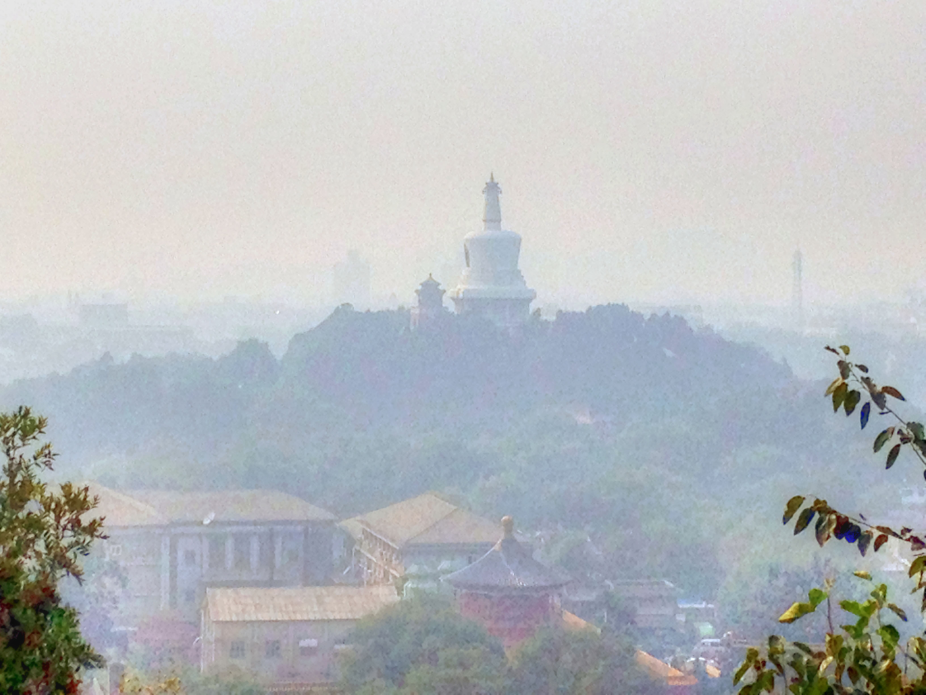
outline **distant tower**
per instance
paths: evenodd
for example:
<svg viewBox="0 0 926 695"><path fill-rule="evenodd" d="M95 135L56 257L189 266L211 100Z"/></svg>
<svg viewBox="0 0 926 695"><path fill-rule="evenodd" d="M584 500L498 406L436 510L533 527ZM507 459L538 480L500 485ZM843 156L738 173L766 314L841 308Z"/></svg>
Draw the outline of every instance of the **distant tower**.
<svg viewBox="0 0 926 695"><path fill-rule="evenodd" d="M360 309L368 309L371 302L371 267L360 255L357 250L350 250L345 260L335 265L333 269L333 299L336 304L349 303Z"/></svg>
<svg viewBox="0 0 926 695"><path fill-rule="evenodd" d="M439 321L444 313L443 300L444 290L440 288L440 284L429 274L428 278L422 283L416 293L418 297L418 305L411 310L411 326L413 330L433 324L435 321Z"/></svg>
<svg viewBox="0 0 926 695"><path fill-rule="evenodd" d="M792 267L793 273L792 298L792 317L795 329L799 332L803 333L804 327L802 282L802 254L798 248L793 255Z"/></svg>
<svg viewBox="0 0 926 695"><path fill-rule="evenodd" d="M458 286L449 293L458 314L476 314L484 317L503 327L512 327L526 321L529 315L529 306L537 294L528 288L518 266L521 241L520 235L502 228L499 196L501 189L492 174L483 191L485 199L484 230L471 233L464 238L465 267Z"/></svg>

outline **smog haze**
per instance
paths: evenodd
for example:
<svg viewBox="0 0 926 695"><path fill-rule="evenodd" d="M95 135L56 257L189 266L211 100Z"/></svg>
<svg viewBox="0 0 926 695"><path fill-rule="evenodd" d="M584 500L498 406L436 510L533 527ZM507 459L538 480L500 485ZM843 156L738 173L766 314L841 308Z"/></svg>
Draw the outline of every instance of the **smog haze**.
<svg viewBox="0 0 926 695"><path fill-rule="evenodd" d="M924 275L919 253L926 189L926 6L922 3L740 2L269 2L3 3L0 13L0 221L5 243L0 291L12 298L42 293L119 291L131 297L153 292L188 298L291 293L309 299L322 294L325 274L353 248L371 263L374 294L407 297L424 276L462 266L461 237L481 226L482 187L492 171L502 184L503 225L523 235L522 267L540 302L788 302L791 254L803 250L807 302L839 302L900 297Z"/></svg>

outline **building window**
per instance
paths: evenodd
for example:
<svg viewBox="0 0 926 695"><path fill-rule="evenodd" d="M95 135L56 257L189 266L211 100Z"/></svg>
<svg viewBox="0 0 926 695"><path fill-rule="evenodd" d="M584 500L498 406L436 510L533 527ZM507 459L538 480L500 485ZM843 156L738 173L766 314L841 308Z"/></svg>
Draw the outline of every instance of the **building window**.
<svg viewBox="0 0 926 695"><path fill-rule="evenodd" d="M266 658L271 659L279 658L281 655L281 642L278 640L267 640L265 647L265 654Z"/></svg>
<svg viewBox="0 0 926 695"><path fill-rule="evenodd" d="M306 638L308 639L300 639L298 643L300 656L307 657L315 655L318 650L318 639Z"/></svg>
<svg viewBox="0 0 926 695"><path fill-rule="evenodd" d="M226 550L225 543L225 537L221 535L216 534L210 536L208 549L209 555L209 562L210 568L224 568L225 564L225 554Z"/></svg>
<svg viewBox="0 0 926 695"><path fill-rule="evenodd" d="M229 655L231 659L243 659L245 656L245 641L233 641L230 645Z"/></svg>
<svg viewBox="0 0 926 695"><path fill-rule="evenodd" d="M243 534L234 535L234 569L239 570L250 570L250 537Z"/></svg>
<svg viewBox="0 0 926 695"><path fill-rule="evenodd" d="M184 553L184 564L188 566L193 566L197 564L196 550L191 549L187 549Z"/></svg>

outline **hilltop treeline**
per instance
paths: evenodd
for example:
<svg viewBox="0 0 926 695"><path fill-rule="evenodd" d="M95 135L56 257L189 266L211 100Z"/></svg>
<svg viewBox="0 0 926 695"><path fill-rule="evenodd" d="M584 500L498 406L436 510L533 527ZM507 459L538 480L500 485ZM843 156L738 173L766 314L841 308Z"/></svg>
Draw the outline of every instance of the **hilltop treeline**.
<svg viewBox="0 0 926 695"><path fill-rule="evenodd" d="M216 360L195 356L135 357L120 365L106 358L63 375L18 382L0 392L5 408L26 402L51 419L51 438L64 455L60 468L121 487L265 487L289 491L346 516L430 490L439 490L488 515L515 514L523 526L543 530L549 554L597 576L661 576L677 582L690 594L713 595L727 576L725 561L739 553L736 539L753 523L767 524L794 489L831 476L833 451L849 451L844 429L825 419L817 385L800 384L786 367L758 349L729 342L709 330L694 330L682 319L667 315L646 317L611 304L531 322L513 336L479 320L450 316L425 330L410 331L407 311L363 313L342 307L314 329L294 337L280 361L258 341L243 342L232 352Z"/></svg>

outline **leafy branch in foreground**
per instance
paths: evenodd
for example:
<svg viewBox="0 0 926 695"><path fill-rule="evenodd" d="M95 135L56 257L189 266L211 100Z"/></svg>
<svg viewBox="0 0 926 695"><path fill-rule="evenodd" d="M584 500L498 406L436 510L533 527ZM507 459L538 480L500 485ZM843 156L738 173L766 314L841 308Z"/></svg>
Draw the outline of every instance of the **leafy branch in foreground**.
<svg viewBox="0 0 926 695"><path fill-rule="evenodd" d="M872 404L876 405L879 414L892 417L896 423L883 430L874 438L873 451L878 454L888 443L895 442L887 454L886 469L890 469L906 445L926 467L926 437L922 423L905 420L889 403L888 398L905 401L899 390L891 386L879 386L869 375L868 366L848 361L850 346L842 345L838 350L827 345L826 350L836 355L839 375L827 388L826 395L831 397L835 413L841 408L849 417L864 398L860 412L860 426L863 430L868 423ZM926 539L906 527L895 529L889 526L870 524L862 513L855 516L843 513L829 506L825 499L814 498L807 507L808 498L799 495L791 498L785 507L782 523L786 524L801 510L794 527L795 535L800 534L813 522L817 541L821 547L832 538L856 544L861 555L865 556L870 546L876 553L891 537L909 545L911 551L916 556L909 569L909 577L918 576L917 584L913 591L923 590L922 609L926 612L926 554Z"/></svg>
<svg viewBox="0 0 926 695"><path fill-rule="evenodd" d="M45 432L46 420L32 414L29 408L22 407L12 413L0 413L0 616L0 692L11 695L47 693L77 693L80 683L78 671L81 667L100 664L101 660L79 632L77 611L63 604L58 589L58 581L68 575L82 579L79 557L87 554L92 543L103 536L101 518L87 518L97 503L87 489L66 483L56 488L41 481L41 475L52 470L56 455L49 444L40 441Z"/></svg>
<svg viewBox="0 0 926 695"><path fill-rule="evenodd" d="M776 680L781 679L793 695L811 695L861 693L921 693L926 687L926 638L911 637L904 646L900 644L900 633L896 626L882 619L886 608L903 621L907 620L905 613L894 604L887 602L887 585L880 584L873 587L869 599L863 602L844 600L839 603L841 610L856 620L841 626L839 633L831 630L820 645L785 641L781 636L771 636L765 649L750 648L744 661L734 675L734 685L745 681L739 695L757 695L775 690ZM790 623L814 611L826 600L829 609L828 592L813 588L806 603L796 603L778 619L782 622ZM871 583L871 578L866 572L857 572L856 576ZM915 672L912 676L910 666L914 666ZM897 662L903 659L903 669Z"/></svg>
<svg viewBox="0 0 926 695"><path fill-rule="evenodd" d="M745 682L739 695L757 695L762 692L774 692L778 679L794 695L816 695L868 693L888 695L926 692L926 638L913 637L902 647L898 628L882 619L885 609L907 622L906 612L888 601L886 584L875 585L865 602L842 600L838 607L856 620L834 629L831 597L832 583L828 582L824 589L814 588L808 594L808 600L795 603L778 618L780 623L791 623L815 611L825 602L829 627L821 644L791 643L776 635L769 637L765 649L751 648L734 676L734 684ZM861 405L858 422L863 430L868 424L873 403L879 414L892 417L896 422L876 435L873 446L875 454L891 443L885 469L890 469L906 445L926 467L926 439L922 423L904 420L887 399L904 401L902 394L894 387L876 385L866 365L849 362L850 348L844 345L837 349L827 346L827 350L837 356L839 375L827 388L826 395L832 397L834 413L842 409L848 417ZM894 529L888 526L870 524L862 514L851 516L834 509L825 500L798 495L791 498L785 506L783 522L786 526L796 515L794 534L799 534L814 524L816 540L821 547L833 538L855 544L863 557L871 546L876 552L892 538L908 545L915 556L907 573L917 581L912 593L923 590L922 610L926 613L926 542L909 528ZM855 576L871 583L871 576L860 570Z"/></svg>

